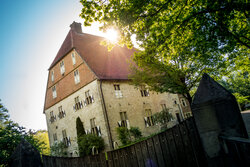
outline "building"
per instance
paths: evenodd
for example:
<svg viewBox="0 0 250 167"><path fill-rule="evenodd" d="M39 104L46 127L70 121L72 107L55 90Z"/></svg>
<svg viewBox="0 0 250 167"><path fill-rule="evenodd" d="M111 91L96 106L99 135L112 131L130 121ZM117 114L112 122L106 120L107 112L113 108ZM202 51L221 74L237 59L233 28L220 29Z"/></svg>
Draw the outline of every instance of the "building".
<svg viewBox="0 0 250 167"><path fill-rule="evenodd" d="M117 137L116 130L117 126L124 126L129 127L134 126L139 127L144 135L148 135L158 130L158 126L153 125L152 118L152 114L158 112L167 107L172 108L171 111L174 118L171 123L175 125L177 118L181 120L184 116L180 108L181 104L177 94L159 93L148 91L145 87L135 88L128 79L129 69L129 61L131 56L135 50L122 47L116 46L109 52L105 46L99 45L104 38L84 33L82 31L80 23L72 22L70 30L49 69L45 101L44 108L44 112L46 116L50 145L57 141L62 141L68 146L67 149L69 156L77 156L78 149L76 139L76 118L80 117L87 133L94 133L103 137L106 144L106 150L111 150L119 144Z"/></svg>

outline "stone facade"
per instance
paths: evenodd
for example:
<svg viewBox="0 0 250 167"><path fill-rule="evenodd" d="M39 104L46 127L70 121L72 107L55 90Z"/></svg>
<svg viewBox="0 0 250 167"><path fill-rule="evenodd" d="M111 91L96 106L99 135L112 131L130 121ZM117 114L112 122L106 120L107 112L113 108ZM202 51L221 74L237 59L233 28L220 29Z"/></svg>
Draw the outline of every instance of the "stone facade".
<svg viewBox="0 0 250 167"><path fill-rule="evenodd" d="M49 135L50 145L53 145L55 142L62 141L67 145L68 156L78 156L78 152L76 128L76 118L80 117L84 125L86 133L94 133L101 136L104 140L106 145L106 150L111 150L115 148L120 144L117 138L116 128L120 126L132 127L139 127L145 137L158 131L160 127L154 124L151 117L154 113L162 111L165 108L169 108L173 118L168 126L172 126L186 117L186 113L190 110L189 104L179 100L183 98L175 94L163 93L158 93L150 91L143 87L139 88L134 87L127 78L129 70L128 58L133 54L133 50L128 50L127 48L117 46L111 53L102 46L100 46L100 42L101 38L80 32L80 23L75 23L71 24L71 28L56 57L49 69L46 94L44 107ZM64 68L64 73L61 72L62 61ZM75 63L73 63L72 54L75 56Z"/></svg>

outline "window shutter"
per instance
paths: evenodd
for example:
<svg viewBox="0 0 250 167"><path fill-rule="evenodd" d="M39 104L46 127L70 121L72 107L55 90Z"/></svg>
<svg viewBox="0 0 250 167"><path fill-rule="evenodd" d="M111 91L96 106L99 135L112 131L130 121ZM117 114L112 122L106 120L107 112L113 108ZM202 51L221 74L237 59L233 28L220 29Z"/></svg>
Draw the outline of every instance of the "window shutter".
<svg viewBox="0 0 250 167"><path fill-rule="evenodd" d="M126 120L127 128L130 129L130 125L129 120Z"/></svg>
<svg viewBox="0 0 250 167"><path fill-rule="evenodd" d="M94 102L94 98L92 94L91 96L91 98L92 104Z"/></svg>
<svg viewBox="0 0 250 167"><path fill-rule="evenodd" d="M80 103L80 108L83 108L83 105L81 100Z"/></svg>
<svg viewBox="0 0 250 167"><path fill-rule="evenodd" d="M84 106L87 106L87 103L85 99L84 102Z"/></svg>
<svg viewBox="0 0 250 167"><path fill-rule="evenodd" d="M101 137L101 131L100 126L97 126L98 133L97 131L99 137L100 135Z"/></svg>
<svg viewBox="0 0 250 167"><path fill-rule="evenodd" d="M118 126L121 127L121 121L118 121Z"/></svg>
<svg viewBox="0 0 250 167"><path fill-rule="evenodd" d="M146 127L149 127L147 119L147 117L144 117L144 120Z"/></svg>
<svg viewBox="0 0 250 167"><path fill-rule="evenodd" d="M73 110L76 111L75 104L73 106Z"/></svg>

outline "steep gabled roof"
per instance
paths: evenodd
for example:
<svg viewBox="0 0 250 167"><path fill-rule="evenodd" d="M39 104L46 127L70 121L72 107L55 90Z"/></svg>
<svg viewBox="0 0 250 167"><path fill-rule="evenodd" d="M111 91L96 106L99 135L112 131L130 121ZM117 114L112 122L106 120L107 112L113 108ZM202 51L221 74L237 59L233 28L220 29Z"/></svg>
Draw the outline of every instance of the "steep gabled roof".
<svg viewBox="0 0 250 167"><path fill-rule="evenodd" d="M108 51L107 47L100 44L101 41L106 39L105 38L97 36L84 33L77 32L76 30L71 28L56 56L49 69L50 69L66 55L70 51L74 48L91 69L95 73L99 79L128 79L129 69L129 62L131 59L131 57L135 51L135 49L129 49L125 47L116 46L110 51Z"/></svg>

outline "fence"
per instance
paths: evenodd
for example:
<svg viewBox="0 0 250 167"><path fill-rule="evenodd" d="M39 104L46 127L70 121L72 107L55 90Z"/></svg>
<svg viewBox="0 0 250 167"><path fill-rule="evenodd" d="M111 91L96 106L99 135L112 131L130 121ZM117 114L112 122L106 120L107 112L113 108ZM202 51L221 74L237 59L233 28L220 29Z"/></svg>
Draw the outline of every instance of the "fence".
<svg viewBox="0 0 250 167"><path fill-rule="evenodd" d="M220 139L221 144L224 155L221 159L223 161L223 165L220 166L231 167L243 167L250 166L250 140L248 139L241 138L237 137L225 137L221 136Z"/></svg>
<svg viewBox="0 0 250 167"><path fill-rule="evenodd" d="M184 166L191 167L195 167L204 166L205 158L204 154L198 133L193 118L189 118L189 119L167 130L148 139L127 147L107 152L107 154L102 153L94 156L65 158L57 157L43 156L43 161L44 167L75 167L79 166L88 167L155 167L169 167L167 166L176 167Z"/></svg>

